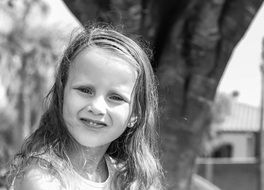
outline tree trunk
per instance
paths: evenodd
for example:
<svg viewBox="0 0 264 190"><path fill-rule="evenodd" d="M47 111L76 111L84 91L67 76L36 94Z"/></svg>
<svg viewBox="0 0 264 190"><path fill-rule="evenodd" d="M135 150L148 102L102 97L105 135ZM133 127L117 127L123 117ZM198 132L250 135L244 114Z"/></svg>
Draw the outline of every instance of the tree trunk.
<svg viewBox="0 0 264 190"><path fill-rule="evenodd" d="M162 54L157 72L160 83L160 91L162 112L161 119L162 136L165 147L164 165L168 172L168 177L169 189L185 190L190 188L190 180L195 168L195 158L202 148L203 138L208 132L210 128L211 114L210 105L214 98L217 86L225 68L233 49L243 35L261 3L261 1L225 1L200 1L193 6L182 18L179 22L175 23L171 33L171 43L167 43Z"/></svg>
<svg viewBox="0 0 264 190"><path fill-rule="evenodd" d="M82 23L86 23L91 18L96 19L98 15L104 15L103 19L117 10L120 19L116 19L107 18L107 22L116 24L125 23L125 27L130 31L134 33L140 33L154 45L154 61L153 65L159 80L160 106L161 119L160 123L163 155L162 161L167 174L168 189L175 190L186 190L190 189L192 175L195 170L195 160L197 156L202 148L203 138L208 132L210 128L211 116L211 102L213 101L217 86L233 50L235 46L243 36L262 2L261 0L202 0L198 1L178 0L168 0L165 2L160 0L124 1L120 2L115 0L107 1L107 8L100 8L100 4L95 1L82 1L82 3L88 6L92 3L98 12L92 15L81 8L84 6L77 3L81 1L72 1L63 0ZM84 15L90 16L80 16L80 12Z"/></svg>

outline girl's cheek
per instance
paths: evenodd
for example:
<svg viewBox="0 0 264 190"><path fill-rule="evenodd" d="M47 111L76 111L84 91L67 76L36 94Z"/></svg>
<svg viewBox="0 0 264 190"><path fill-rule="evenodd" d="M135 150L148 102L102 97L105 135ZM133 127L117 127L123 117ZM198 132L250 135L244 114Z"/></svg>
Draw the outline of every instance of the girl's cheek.
<svg viewBox="0 0 264 190"><path fill-rule="evenodd" d="M121 117L125 117L125 118L129 116L130 108L129 110L129 105L125 105L123 106L115 108L117 109L113 112L115 113L119 113L117 114Z"/></svg>

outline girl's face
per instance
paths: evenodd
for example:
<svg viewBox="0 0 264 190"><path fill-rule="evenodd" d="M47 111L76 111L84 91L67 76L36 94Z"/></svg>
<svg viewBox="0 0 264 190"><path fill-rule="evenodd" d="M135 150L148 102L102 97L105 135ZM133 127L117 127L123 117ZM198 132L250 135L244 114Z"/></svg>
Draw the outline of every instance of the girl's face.
<svg viewBox="0 0 264 190"><path fill-rule="evenodd" d="M132 111L133 95L132 95L137 76L136 69L124 59L109 52L103 49L97 48L87 48L80 53L74 60L70 68L68 79L64 90L63 111L63 117L69 132L80 144L89 147L109 146L111 142L118 138L122 134L126 128Z"/></svg>

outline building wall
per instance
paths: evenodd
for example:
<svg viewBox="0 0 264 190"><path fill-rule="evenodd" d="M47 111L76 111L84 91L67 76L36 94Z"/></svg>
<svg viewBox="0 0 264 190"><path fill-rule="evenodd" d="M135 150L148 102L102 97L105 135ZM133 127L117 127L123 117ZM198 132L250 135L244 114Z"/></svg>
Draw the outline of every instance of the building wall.
<svg viewBox="0 0 264 190"><path fill-rule="evenodd" d="M213 152L222 146L227 145L232 145L232 153L231 158L226 157L224 158L202 158L198 159L197 166L197 173L203 177L207 179L217 186L222 190L259 190L259 165L257 162L258 138L257 133L251 132L222 132L212 141Z"/></svg>
<svg viewBox="0 0 264 190"><path fill-rule="evenodd" d="M232 154L232 158L238 158L255 157L256 153L255 152L255 143L256 145L255 135L252 133L247 133L229 132L221 132L215 139L212 144L216 147L215 148L219 147L222 145L226 144L230 144L231 145L233 150Z"/></svg>

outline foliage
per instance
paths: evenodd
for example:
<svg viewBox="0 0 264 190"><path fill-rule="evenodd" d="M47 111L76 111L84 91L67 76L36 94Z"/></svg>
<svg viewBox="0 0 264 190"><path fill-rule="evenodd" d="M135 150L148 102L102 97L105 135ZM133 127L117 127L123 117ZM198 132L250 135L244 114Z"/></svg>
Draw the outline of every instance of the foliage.
<svg viewBox="0 0 264 190"><path fill-rule="evenodd" d="M212 108L213 116L213 122L216 123L221 123L225 120L226 116L230 115L231 111L231 107L232 97L226 94L221 93L216 95Z"/></svg>
<svg viewBox="0 0 264 190"><path fill-rule="evenodd" d="M0 109L0 127L1 145L0 149L3 150L0 156L0 169L2 172L5 163L10 157L20 146L25 137L29 135L35 128L39 120L42 107L42 102L44 94L46 94L52 80L56 61L61 50L59 46L65 41L65 37L61 31L45 27L39 24L32 25L33 20L37 17L42 20L48 12L48 8L44 2L40 0L25 0L21 1L10 1L0 4L0 9L4 15L9 18L10 23L5 23L11 25L9 31L1 30L4 26L0 26L0 86L3 85L4 93L7 96L5 104ZM6 155L4 152L12 150Z"/></svg>

